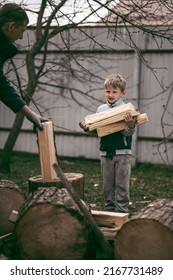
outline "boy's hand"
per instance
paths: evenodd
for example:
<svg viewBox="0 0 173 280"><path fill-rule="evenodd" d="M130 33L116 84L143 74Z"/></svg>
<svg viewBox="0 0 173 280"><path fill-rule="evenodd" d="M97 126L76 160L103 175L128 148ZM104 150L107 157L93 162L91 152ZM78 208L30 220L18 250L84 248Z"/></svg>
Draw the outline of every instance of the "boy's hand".
<svg viewBox="0 0 173 280"><path fill-rule="evenodd" d="M136 121L137 117L135 116L134 118L131 113L126 113L125 118L124 118L127 125L130 129L133 129L135 126Z"/></svg>
<svg viewBox="0 0 173 280"><path fill-rule="evenodd" d="M86 133L89 129L89 126L84 122L80 121L79 124L79 125Z"/></svg>

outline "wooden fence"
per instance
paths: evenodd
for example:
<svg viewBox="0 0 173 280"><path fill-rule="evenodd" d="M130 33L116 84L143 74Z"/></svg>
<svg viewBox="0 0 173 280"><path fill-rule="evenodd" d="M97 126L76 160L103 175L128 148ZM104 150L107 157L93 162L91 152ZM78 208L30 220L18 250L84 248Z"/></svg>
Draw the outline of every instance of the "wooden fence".
<svg viewBox="0 0 173 280"><path fill-rule="evenodd" d="M35 101L45 116L49 117L53 121L56 138L57 151L59 156L70 157L82 157L94 159L99 159L99 152L98 148L99 142L99 138L83 133L78 124L86 115L94 113L99 105L104 102L103 81L110 73L120 73L127 79L127 92L125 101L131 101L135 107L139 109L141 113L147 112L149 122L138 127L134 136L133 145L133 150L134 160L138 162L149 163L164 163L171 164L173 159L172 114L173 101L172 88L173 56L172 46L166 41L160 43L148 35L133 31L134 41L140 48L143 59L137 54L134 47L130 47L130 43L126 33L127 31L121 26L116 32L128 40L121 40L115 39L112 32L103 26L87 26L80 29L72 29L52 39L47 52L47 61L46 68L51 70L41 78L41 81L34 96ZM32 131L32 125L25 119L22 129L15 146L14 150L32 153L38 153L38 149L35 136ZM15 115L6 107L0 102L0 150L4 145L12 126ZM23 41L23 52L14 59L14 61L20 75L22 84L25 85L27 82L26 70L24 65L25 51L25 47L29 36L31 45L34 38L34 29L29 29ZM14 71L10 71L10 80L15 80ZM38 63L42 58L43 54L38 54ZM31 103L31 108L36 111L35 105ZM113 32L115 27L111 27Z"/></svg>

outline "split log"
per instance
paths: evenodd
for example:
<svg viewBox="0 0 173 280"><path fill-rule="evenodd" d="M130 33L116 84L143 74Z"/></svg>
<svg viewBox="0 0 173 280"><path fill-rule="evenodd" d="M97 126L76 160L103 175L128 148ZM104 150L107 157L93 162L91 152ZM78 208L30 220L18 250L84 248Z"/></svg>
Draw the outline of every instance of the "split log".
<svg viewBox="0 0 173 280"><path fill-rule="evenodd" d="M52 121L48 121L44 123L42 123L43 127L43 129L41 132L39 129L37 133L38 137L39 159L40 159L41 173L43 179L53 179L57 177L56 173L53 167L53 163L57 163L58 162L56 150L55 140L54 138L53 125Z"/></svg>
<svg viewBox="0 0 173 280"><path fill-rule="evenodd" d="M115 254L118 259L127 260L173 260L173 200L171 201L167 199L160 199L151 203L140 211L140 212L133 216L131 218L128 222L124 224L118 232L115 238Z"/></svg>
<svg viewBox="0 0 173 280"><path fill-rule="evenodd" d="M98 129L97 127L97 135L100 137L102 137L116 132L121 130L126 129L124 128L128 126L127 125L125 121L121 121L119 122L113 123L99 127ZM142 114L141 114L137 116L136 125L140 125L148 122L148 117L146 113Z"/></svg>
<svg viewBox="0 0 173 280"><path fill-rule="evenodd" d="M102 226L112 228L120 229L122 225L128 221L128 213L119 213L115 212L103 211L91 210L91 213L93 217L99 226Z"/></svg>
<svg viewBox="0 0 173 280"><path fill-rule="evenodd" d="M92 239L91 232L89 229L88 224L66 189L62 188L60 189L56 187L50 187L48 188L39 188L34 194L30 194L26 202L20 212L20 215L16 223L14 232L16 239L18 249L20 253L21 259L32 259L34 260L39 259L43 260L44 259L49 260L53 259L60 260L71 260L84 259L88 258L88 248L92 247L90 243Z"/></svg>
<svg viewBox="0 0 173 280"><path fill-rule="evenodd" d="M92 114L85 117L85 122L89 127L89 131L97 130L98 137L102 137L113 133L124 129L126 126L126 124L124 120L124 117L126 113L131 113L132 115L137 117L136 125L137 124L139 125L145 123L148 121L148 117L146 113L142 114L137 110L135 109L133 105L129 102L129 103L118 106L99 113Z"/></svg>
<svg viewBox="0 0 173 280"><path fill-rule="evenodd" d="M10 218L13 212L14 211L18 212L21 206L24 204L25 200L25 195L21 189L19 188L17 184L11 181L7 180L0 180L0 236L3 236L9 233L13 232L14 224Z"/></svg>
<svg viewBox="0 0 173 280"><path fill-rule="evenodd" d="M89 130L92 131L95 129L99 128L103 126L107 126L106 125L114 123L123 121L124 120L125 112L122 113L117 115L116 113L114 116L113 116L100 121L89 125ZM139 111L133 110L129 111L128 109L126 113L131 113L133 117L137 116L136 117L140 115ZM113 109L108 109L110 110L114 109L112 108ZM120 105L119 107L121 107ZM107 112L106 110L105 112ZM105 115L106 117L106 114Z"/></svg>
<svg viewBox="0 0 173 280"><path fill-rule="evenodd" d="M85 117L85 121L89 126L95 124L100 124L98 123L106 120L111 120L112 116L117 118L117 121L123 120L124 118L124 114L125 114L129 112L136 112L136 111L133 105L129 101L129 103L109 109L105 111L89 115ZM114 120L111 121L115 122L115 118ZM110 121L109 123L111 123L112 122Z"/></svg>
<svg viewBox="0 0 173 280"><path fill-rule="evenodd" d="M115 237L118 231L122 226L122 225L128 221L128 213L120 213L107 211L103 211L91 210L91 213L93 217L103 234L106 239L106 240L115 242L114 241Z"/></svg>
<svg viewBox="0 0 173 280"><path fill-rule="evenodd" d="M58 177L57 177L54 179L47 180L42 178L40 174L39 176L37 176L29 178L29 192L33 192L37 190L38 188L43 187L51 187L64 188L63 184L60 178ZM84 197L84 175L79 173L65 173L66 176L73 186L76 192L82 200Z"/></svg>
<svg viewBox="0 0 173 280"><path fill-rule="evenodd" d="M38 142L39 154L41 169L41 175L29 179L29 192L33 192L35 191L40 187L51 187L55 186L59 188L63 188L63 185L61 181L53 167L53 164L58 164L58 159L57 154L54 134L52 121L48 121L44 123L43 124L43 131L38 131L37 136L38 134ZM84 178L83 174L75 173L66 173L66 175L69 181L70 181L81 198L83 198L84 194Z"/></svg>

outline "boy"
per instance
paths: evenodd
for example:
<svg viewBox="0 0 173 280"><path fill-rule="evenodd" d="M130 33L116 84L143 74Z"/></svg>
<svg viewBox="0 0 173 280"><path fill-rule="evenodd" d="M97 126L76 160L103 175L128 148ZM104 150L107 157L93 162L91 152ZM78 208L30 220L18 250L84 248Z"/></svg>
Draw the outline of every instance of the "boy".
<svg viewBox="0 0 173 280"><path fill-rule="evenodd" d="M100 145L101 167L103 179L104 192L105 198L105 210L115 212L122 212L127 213L129 204L129 185L131 170L131 149L132 135L135 131L135 124L136 118L133 118L131 114L127 113L124 117L127 127L123 130L100 138ZM102 112L108 109L124 104L123 99L126 92L126 81L121 75L117 74L112 74L107 77L104 83L104 88L106 103L98 107L96 113ZM88 125L81 121L78 125L86 131L88 130Z"/></svg>
<svg viewBox="0 0 173 280"><path fill-rule="evenodd" d="M18 53L18 49L16 47L13 43L17 40L23 38L23 34L26 29L29 22L28 16L24 10L18 5L14 3L9 3L3 5L0 9L0 100L7 106L15 113L20 112L24 114L27 118L30 121L34 124L35 128L42 130L44 126L40 123L47 120L35 113L27 106L23 99L19 96L15 90L10 84L3 72L3 66L5 62L13 57Z"/></svg>

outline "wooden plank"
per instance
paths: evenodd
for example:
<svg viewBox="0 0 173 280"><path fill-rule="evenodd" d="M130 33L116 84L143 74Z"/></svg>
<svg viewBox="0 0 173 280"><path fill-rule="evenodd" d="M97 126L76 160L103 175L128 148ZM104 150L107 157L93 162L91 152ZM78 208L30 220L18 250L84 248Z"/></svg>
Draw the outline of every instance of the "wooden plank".
<svg viewBox="0 0 173 280"><path fill-rule="evenodd" d="M13 209L10 215L9 220L9 221L13 223L15 223L18 217L18 211L14 210Z"/></svg>
<svg viewBox="0 0 173 280"><path fill-rule="evenodd" d="M131 113L133 117L135 116L139 116L140 114L140 112L135 110L128 110L125 112L114 115L113 116L100 121L96 123L94 123L90 125L89 126L89 130L92 131L95 129L99 128L100 127L114 123L116 123L122 121L124 122L124 119L125 113Z"/></svg>
<svg viewBox="0 0 173 280"><path fill-rule="evenodd" d="M56 172L53 167L53 164L58 162L57 161L56 152L54 140L53 127L52 121L48 121L44 123L42 123L43 127L43 131L38 130L38 142L39 154L41 170L41 174L43 179L53 179L57 178L57 176Z"/></svg>
<svg viewBox="0 0 173 280"><path fill-rule="evenodd" d="M97 133L99 137L102 137L116 132L121 130L126 129L124 128L128 125L126 125L125 121L121 121L116 123L111 123L111 124L100 127L97 128ZM144 113L139 115L138 114L136 124L139 125L143 124L147 122L148 122L148 117L146 113Z"/></svg>
<svg viewBox="0 0 173 280"><path fill-rule="evenodd" d="M148 122L148 117L146 113L142 113L144 114L140 114L137 118L137 125L138 125Z"/></svg>
<svg viewBox="0 0 173 280"><path fill-rule="evenodd" d="M126 113L126 112L135 110L134 106L130 102L126 104L124 104L120 106L115 107L102 112L89 115L85 117L85 123L90 125L98 122L102 120L104 120L111 117L115 115L122 114Z"/></svg>
<svg viewBox="0 0 173 280"><path fill-rule="evenodd" d="M103 234L106 239L106 240L110 240L114 241L117 233L120 228L119 227L111 228L104 227L100 227L100 231L101 230Z"/></svg>
<svg viewBox="0 0 173 280"><path fill-rule="evenodd" d="M122 225L128 221L128 213L119 213L115 212L103 211L91 210L91 213L97 224L102 227L116 228L116 230L120 228L121 228Z"/></svg>

